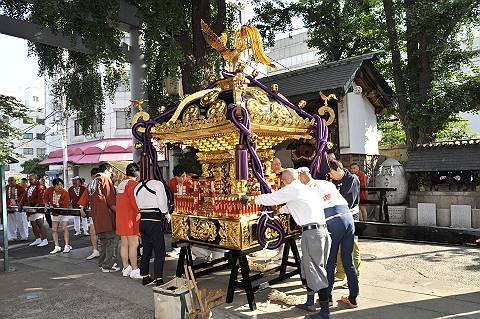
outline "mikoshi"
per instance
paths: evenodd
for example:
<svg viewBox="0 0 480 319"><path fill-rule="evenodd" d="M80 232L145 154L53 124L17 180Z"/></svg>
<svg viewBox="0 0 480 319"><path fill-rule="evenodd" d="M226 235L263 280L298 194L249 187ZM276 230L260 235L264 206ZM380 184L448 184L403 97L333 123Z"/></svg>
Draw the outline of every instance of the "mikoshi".
<svg viewBox="0 0 480 319"><path fill-rule="evenodd" d="M192 146L198 150L198 159L202 166L202 176L194 181L194 190L192 194L175 196L171 227L175 240L227 249L246 250L257 246L273 249L279 247L286 237L295 235L298 230L290 216L277 213L276 207L261 207L241 203L247 195L249 200L262 193L268 193L279 186L279 180L271 170L270 163L274 156L274 146L288 139L315 139L316 152L311 165L314 175L327 172L325 148L327 143L328 129L324 119L317 115L312 115L302 110L305 102L294 105L278 92L278 86L267 87L256 79L257 72L246 74L246 64L239 60L241 56L253 57L267 66L273 66L264 53L262 41L256 27L244 26L234 34L235 48L227 48L223 37L217 37L206 24L202 22L202 30L208 43L222 55L229 68L222 71L222 78L212 81L207 88L185 97L178 105L162 109L159 114L151 118L148 113L141 110L134 116L133 135L142 142L135 146L142 149L142 179L154 178L166 182L157 164L157 155L152 139L161 144L176 143Z"/></svg>

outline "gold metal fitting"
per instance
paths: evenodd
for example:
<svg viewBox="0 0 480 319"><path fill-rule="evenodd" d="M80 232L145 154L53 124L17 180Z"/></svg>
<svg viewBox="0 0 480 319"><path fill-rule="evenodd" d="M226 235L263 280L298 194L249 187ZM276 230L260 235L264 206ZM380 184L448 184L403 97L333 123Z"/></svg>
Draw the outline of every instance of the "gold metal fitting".
<svg viewBox="0 0 480 319"><path fill-rule="evenodd" d="M271 90L276 93L278 92L278 84L272 84L271 86Z"/></svg>
<svg viewBox="0 0 480 319"><path fill-rule="evenodd" d="M258 138L257 134L253 133L251 133L248 138L250 139L248 140L252 143L256 143Z"/></svg>
<svg viewBox="0 0 480 319"><path fill-rule="evenodd" d="M255 77L254 78L258 76L259 73L258 70L253 70L251 74L253 76L251 77Z"/></svg>
<svg viewBox="0 0 480 319"><path fill-rule="evenodd" d="M238 71L242 71L246 68L246 64L242 62L239 62L237 65L237 69Z"/></svg>
<svg viewBox="0 0 480 319"><path fill-rule="evenodd" d="M302 109L306 106L307 102L304 100L300 100L298 104L298 107Z"/></svg>
<svg viewBox="0 0 480 319"><path fill-rule="evenodd" d="M158 108L158 112L161 113L165 112L166 108L165 106L161 106Z"/></svg>
<svg viewBox="0 0 480 319"><path fill-rule="evenodd" d="M136 149L140 149L143 148L143 143L135 143L135 147Z"/></svg>

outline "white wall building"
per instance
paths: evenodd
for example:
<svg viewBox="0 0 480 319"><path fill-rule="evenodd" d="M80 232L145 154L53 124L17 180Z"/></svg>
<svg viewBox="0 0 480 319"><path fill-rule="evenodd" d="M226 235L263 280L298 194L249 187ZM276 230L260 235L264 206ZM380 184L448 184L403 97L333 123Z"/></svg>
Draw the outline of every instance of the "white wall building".
<svg viewBox="0 0 480 319"><path fill-rule="evenodd" d="M29 111L28 115L35 121L35 124L29 124L25 123L21 120L15 120L12 124L13 126L22 130L23 134L22 138L20 140L14 141L14 149L23 157L18 157L19 163L10 165L10 170L6 172L8 176L16 176L21 175L22 168L21 164L28 160L49 154L48 153L46 141L45 122L46 113L45 112L45 106L44 89L39 87L27 87L25 91L24 105L28 107Z"/></svg>
<svg viewBox="0 0 480 319"><path fill-rule="evenodd" d="M269 85L276 83L279 87L279 92L286 96L291 102L296 103L300 100L306 100L308 111L316 113L323 102L319 97L319 90L326 94L335 93L338 99L336 103L331 100L330 105L335 109L336 117L335 126L331 126L329 130L338 130L338 136L335 132L331 137L336 146L337 154L341 154L349 162L355 160L361 161L367 156L379 154L378 144L379 140L379 134L377 130L377 114L383 112L384 108L389 104L392 93L391 89L372 64L371 60L375 58L375 53L368 54L321 65L318 61L318 50L308 47L307 42L308 36L307 32L296 33L276 41L268 55L278 67L274 70L269 70L268 76L260 80ZM288 161L285 150L280 150L279 155L285 153L283 160Z"/></svg>

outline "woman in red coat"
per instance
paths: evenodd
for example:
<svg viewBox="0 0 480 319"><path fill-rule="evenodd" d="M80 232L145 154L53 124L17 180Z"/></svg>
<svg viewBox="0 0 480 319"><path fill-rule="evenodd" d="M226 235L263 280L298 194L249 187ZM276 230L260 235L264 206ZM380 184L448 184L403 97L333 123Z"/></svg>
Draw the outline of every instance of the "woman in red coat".
<svg viewBox="0 0 480 319"><path fill-rule="evenodd" d="M137 249L139 242L139 230L140 214L135 199L134 190L138 182L137 180L139 176L139 168L137 164L131 163L126 168L126 177L118 186L117 190L116 205L116 231L117 235L121 236L121 245L120 250L123 266L122 274L125 278L129 276L135 279L141 279L140 272L137 263Z"/></svg>

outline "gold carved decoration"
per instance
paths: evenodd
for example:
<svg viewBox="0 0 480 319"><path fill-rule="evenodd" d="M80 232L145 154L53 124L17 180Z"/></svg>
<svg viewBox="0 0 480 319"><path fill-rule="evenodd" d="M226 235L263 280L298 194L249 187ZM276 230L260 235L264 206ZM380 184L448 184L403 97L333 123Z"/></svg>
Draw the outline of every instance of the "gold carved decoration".
<svg viewBox="0 0 480 319"><path fill-rule="evenodd" d="M277 102L273 102L270 106L271 114L273 118L286 119L288 119L290 114L290 113L286 108L286 107L281 105Z"/></svg>
<svg viewBox="0 0 480 319"><path fill-rule="evenodd" d="M172 235L175 239L180 240L188 240L188 234L189 228L188 217L179 216L173 213L171 222L172 224Z"/></svg>
<svg viewBox="0 0 480 319"><path fill-rule="evenodd" d="M285 233L288 234L289 232L289 215L277 215L277 219L278 219Z"/></svg>
<svg viewBox="0 0 480 319"><path fill-rule="evenodd" d="M326 97L320 90L319 94L322 100L324 100L324 105L318 109L318 113L321 117L322 116L327 112L329 116L327 122L326 120L326 125L328 126L332 124L334 122L335 118L335 114L334 110L330 107L329 108L328 102L332 99L338 100L335 94L330 94Z"/></svg>
<svg viewBox="0 0 480 319"><path fill-rule="evenodd" d="M254 87L250 87L246 90L257 100L262 104L265 104L269 103L269 98L267 94L262 90L258 88Z"/></svg>
<svg viewBox="0 0 480 319"><path fill-rule="evenodd" d="M251 117L255 117L262 116L264 113L265 115L265 110L261 104L256 99L252 98L251 98L247 100L247 109Z"/></svg>
<svg viewBox="0 0 480 319"><path fill-rule="evenodd" d="M208 106L217 100L220 93L219 91L211 91L207 93L200 99L200 105L206 107Z"/></svg>
<svg viewBox="0 0 480 319"><path fill-rule="evenodd" d="M196 105L192 105L188 106L183 115L182 120L184 122L188 122L196 120L200 118L200 108Z"/></svg>
<svg viewBox="0 0 480 319"><path fill-rule="evenodd" d="M221 118L225 117L227 110L227 103L223 100L217 100L211 104L207 112L207 117L210 118L214 117L215 118Z"/></svg>
<svg viewBox="0 0 480 319"><path fill-rule="evenodd" d="M190 218L190 233L191 237L198 240L211 242L215 240L216 236L217 236L215 223L211 220L207 220L195 218Z"/></svg>
<svg viewBox="0 0 480 319"><path fill-rule="evenodd" d="M250 239L251 235L248 222L244 222L243 224L242 222L242 229L241 233L242 241L242 248L246 248L251 246L251 241Z"/></svg>
<svg viewBox="0 0 480 319"><path fill-rule="evenodd" d="M241 249L241 244L240 239L241 235L240 230L241 230L240 226L242 226L237 222L227 221L219 220L220 227L219 231L220 239L219 245L236 249Z"/></svg>

